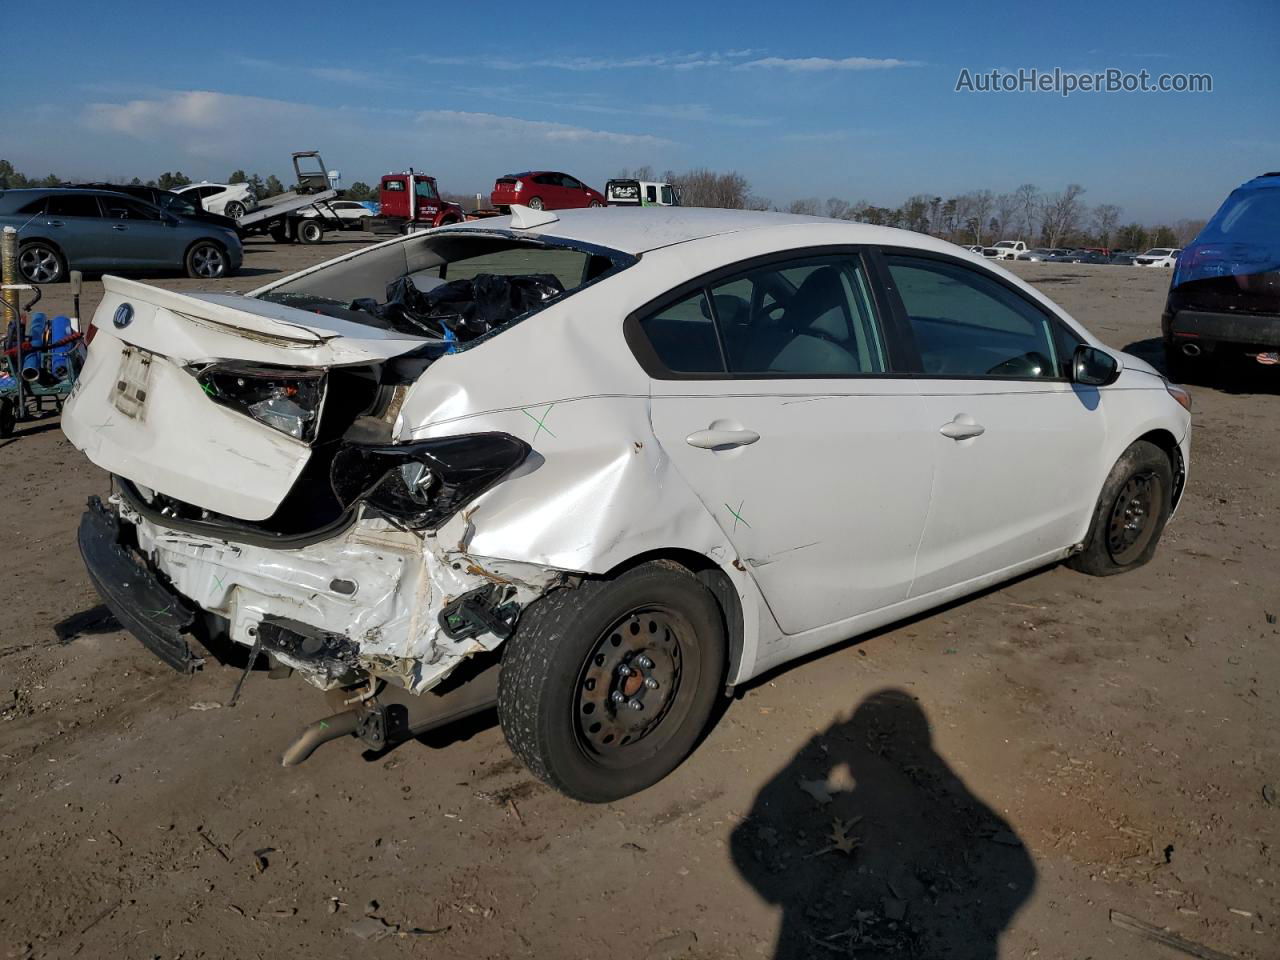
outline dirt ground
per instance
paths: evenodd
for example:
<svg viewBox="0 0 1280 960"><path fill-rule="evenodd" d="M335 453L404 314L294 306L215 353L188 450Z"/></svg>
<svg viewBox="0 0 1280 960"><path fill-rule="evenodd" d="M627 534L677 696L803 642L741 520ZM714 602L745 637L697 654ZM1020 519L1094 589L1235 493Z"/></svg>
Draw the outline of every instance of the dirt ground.
<svg viewBox="0 0 1280 960"><path fill-rule="evenodd" d="M1254 379L1229 391L1197 387L1190 489L1153 562L1139 572L1098 581L1057 567L807 660L741 689L690 761L657 787L612 806L580 806L542 787L509 755L493 715L375 757L342 740L293 770L279 767L280 750L325 708L321 695L301 682L251 675L239 706L225 707L239 671L214 665L190 679L169 671L104 614L82 570L73 535L86 496L106 491L105 478L65 441L54 418L25 425L0 448L0 584L0 944L8 957L250 958L301 957L835 957L1154 958L1179 955L1113 922L1115 910L1236 958L1280 957L1280 567L1280 380ZM1034 263L1016 268L1109 343L1154 358L1167 271ZM249 243L245 276L218 286L244 289L349 246L289 247ZM66 287L49 289L45 307L69 307ZM88 283L85 308L90 313L102 287ZM192 289L197 281L160 279L161 285Z"/></svg>

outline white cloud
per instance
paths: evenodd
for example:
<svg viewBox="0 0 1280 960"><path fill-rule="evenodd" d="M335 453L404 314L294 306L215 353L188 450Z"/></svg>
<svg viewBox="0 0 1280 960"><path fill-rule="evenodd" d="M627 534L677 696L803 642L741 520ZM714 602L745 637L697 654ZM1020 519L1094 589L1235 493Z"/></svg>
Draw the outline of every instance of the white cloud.
<svg viewBox="0 0 1280 960"><path fill-rule="evenodd" d="M624 57L574 56L542 57L527 59L487 56L468 57L454 56L420 55L414 58L418 62L438 66L465 66L512 71L535 69L548 69L575 72L594 72L618 70L649 69L689 70L708 67L729 66L758 52L750 49L726 51L701 51L686 53L662 53Z"/></svg>
<svg viewBox="0 0 1280 960"><path fill-rule="evenodd" d="M660 147L673 145L671 140L647 134L631 134L600 130L549 121L538 121L487 113L444 110L429 110L417 114L418 122L438 131L452 129L460 131L509 138L570 142L591 142L630 146Z"/></svg>
<svg viewBox="0 0 1280 960"><path fill-rule="evenodd" d="M778 69L794 72L850 71L878 70L920 66L920 61L884 58L850 57L836 59L821 57L787 58L776 57L766 57L739 63L734 67L739 70L756 69Z"/></svg>

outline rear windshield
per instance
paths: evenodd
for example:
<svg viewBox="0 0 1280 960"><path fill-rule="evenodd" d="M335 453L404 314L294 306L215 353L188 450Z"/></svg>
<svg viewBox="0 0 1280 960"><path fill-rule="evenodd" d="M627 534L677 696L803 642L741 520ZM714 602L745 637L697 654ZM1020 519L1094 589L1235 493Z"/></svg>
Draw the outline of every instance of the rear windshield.
<svg viewBox="0 0 1280 960"><path fill-rule="evenodd" d="M417 236L375 247L262 291L259 298L373 326L442 341L454 350L518 321L635 262L635 257L612 250L496 232L451 231Z"/></svg>
<svg viewBox="0 0 1280 960"><path fill-rule="evenodd" d="M1225 241L1274 245L1276 236L1280 234L1280 188L1241 190L1234 191L1197 237L1197 243Z"/></svg>

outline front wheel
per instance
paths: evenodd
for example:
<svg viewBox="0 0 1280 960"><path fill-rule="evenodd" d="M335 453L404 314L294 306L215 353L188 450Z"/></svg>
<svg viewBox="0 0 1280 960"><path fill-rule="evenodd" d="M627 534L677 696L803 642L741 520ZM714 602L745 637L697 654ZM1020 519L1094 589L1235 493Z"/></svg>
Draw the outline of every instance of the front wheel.
<svg viewBox="0 0 1280 960"><path fill-rule="evenodd" d="M225 249L213 241L200 241L193 245L188 251L185 263L187 276L198 279L220 279L229 273L229 262Z"/></svg>
<svg viewBox="0 0 1280 960"><path fill-rule="evenodd" d="M1124 452L1109 474L1097 503L1083 550L1066 561L1067 565L1081 572L1095 576L1108 576L1140 567L1151 560L1171 511L1174 479L1170 459L1163 450L1148 441L1136 441Z"/></svg>
<svg viewBox="0 0 1280 960"><path fill-rule="evenodd" d="M693 748L706 725L723 680L726 658L726 641L721 612L709 590L683 567L657 560L634 568L615 579L554 590L525 611L516 632L505 645L499 682L498 713L509 746L537 777L570 797L587 802L610 802L651 786L676 768Z"/></svg>

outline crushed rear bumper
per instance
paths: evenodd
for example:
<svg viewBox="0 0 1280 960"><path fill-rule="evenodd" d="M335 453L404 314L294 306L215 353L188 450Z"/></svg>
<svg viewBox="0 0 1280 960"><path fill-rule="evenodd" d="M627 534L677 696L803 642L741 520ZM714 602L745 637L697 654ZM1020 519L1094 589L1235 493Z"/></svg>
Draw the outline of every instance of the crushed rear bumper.
<svg viewBox="0 0 1280 960"><path fill-rule="evenodd" d="M95 496L90 498L78 530L78 546L91 581L105 604L124 627L169 666L182 673L193 673L204 661L191 650L185 635L195 620L195 612L183 597L162 582L122 540L119 517Z"/></svg>

